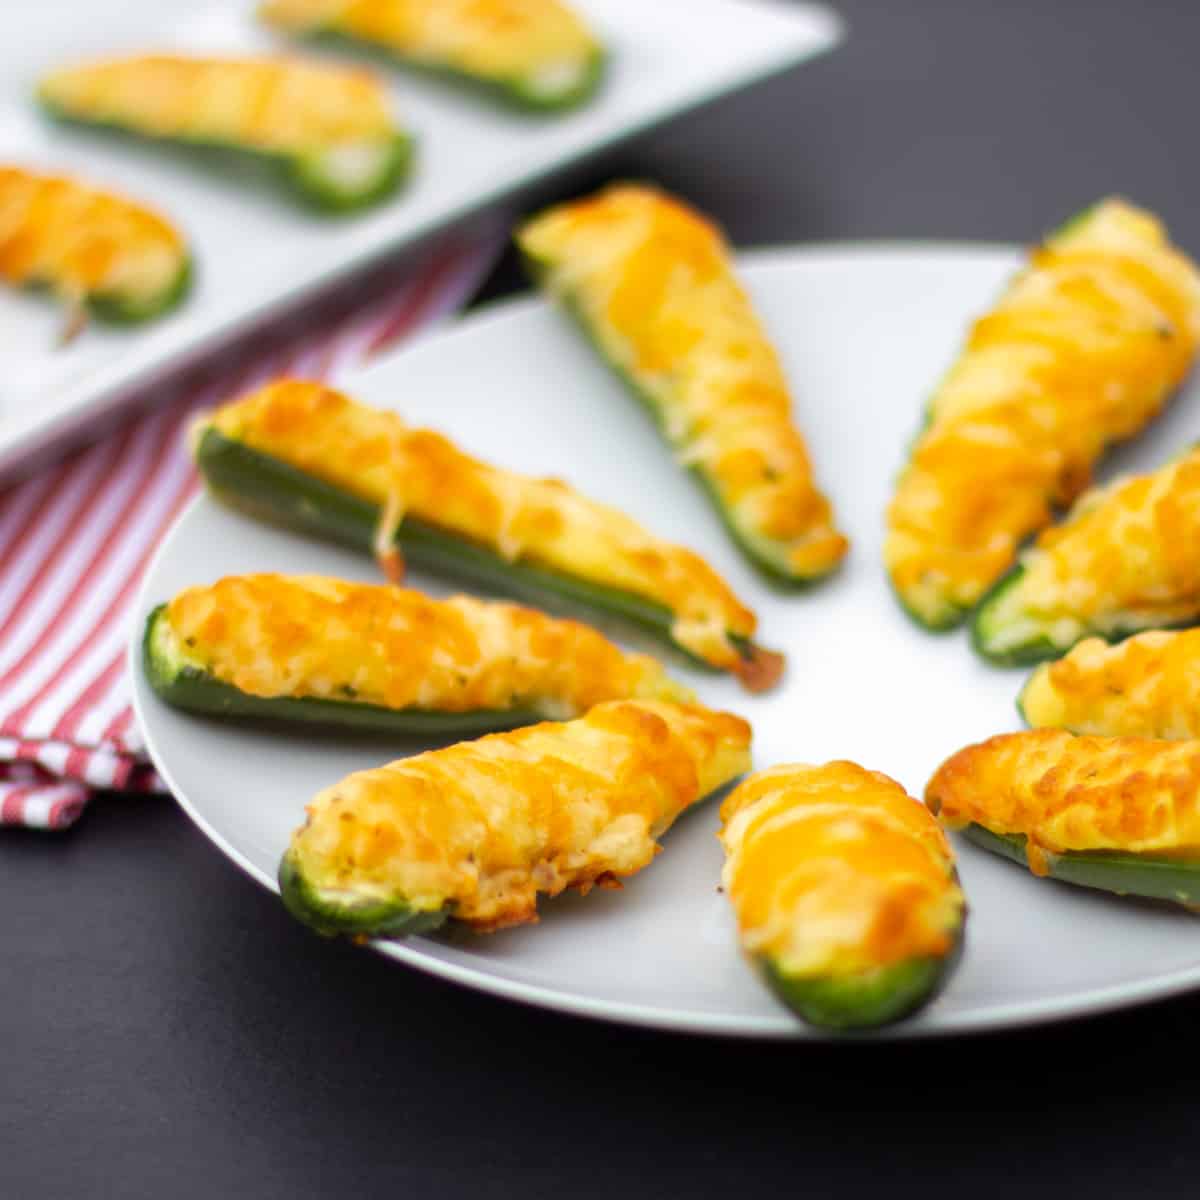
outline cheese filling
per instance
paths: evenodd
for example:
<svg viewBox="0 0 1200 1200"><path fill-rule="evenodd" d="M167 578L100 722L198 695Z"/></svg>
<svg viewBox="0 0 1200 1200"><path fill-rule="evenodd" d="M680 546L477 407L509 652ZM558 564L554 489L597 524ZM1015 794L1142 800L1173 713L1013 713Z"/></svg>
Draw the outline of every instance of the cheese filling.
<svg viewBox="0 0 1200 1200"><path fill-rule="evenodd" d="M147 302L169 290L183 268L186 252L181 236L161 215L122 198L63 177L40 175L13 167L0 167L0 277L18 286L41 284L74 301L100 295Z"/></svg>
<svg viewBox="0 0 1200 1200"><path fill-rule="evenodd" d="M1152 626L1179 624L1200 616L1200 573L1196 570L1194 548L1200 540L1200 450L1193 450L1149 475L1127 478L1086 494L1063 522L1042 534L1033 548L1022 555L1023 574L1005 594L994 618L989 618L989 643L1003 648L1042 628L1056 645L1070 645L1088 632L1110 636Z"/></svg>
<svg viewBox="0 0 1200 1200"><path fill-rule="evenodd" d="M481 931L537 920L537 894L611 883L648 865L659 851L658 838L683 810L747 768L750 730L741 719L701 708L650 702L617 702L594 707L584 718L563 724L545 724L460 744L354 774L318 795L308 808L308 823L294 835L290 852L307 882L327 901L376 899L426 910L444 908Z"/></svg>
<svg viewBox="0 0 1200 1200"><path fill-rule="evenodd" d="M606 700L639 697L690 701L691 692L670 680L659 663L648 656L624 652L584 624L549 617L521 606L457 596L437 601L413 591L320 577L267 575L230 576L213 585L188 588L173 598L154 632L161 661L204 671L246 694L264 698L314 698L422 711L532 710L553 718L572 717Z"/></svg>
<svg viewBox="0 0 1200 1200"><path fill-rule="evenodd" d="M808 577L829 571L847 551L846 539L833 527L830 506L816 485L804 440L792 420L789 392L780 361L732 268L729 251L718 231L687 207L649 188L621 185L588 200L561 206L533 220L518 234L521 247L545 274L546 285L576 309L605 357L634 382L652 406L681 463L701 471L742 540L783 574Z"/></svg>
<svg viewBox="0 0 1200 1200"><path fill-rule="evenodd" d="M567 92L578 84L600 47L582 20L562 0L263 0L258 11L266 23L295 32L332 31L384 47L402 57L497 81L518 81L531 92L549 97Z"/></svg>
<svg viewBox="0 0 1200 1200"><path fill-rule="evenodd" d="M333 170L338 177L357 181L367 170L379 171L379 155L398 133L386 89L373 73L356 68L290 58L204 58L173 55L153 55L89 63L52 72L40 85L40 96L58 109L78 119L120 126L148 136L236 146L294 158L334 149Z"/></svg>
<svg viewBox="0 0 1200 1200"><path fill-rule="evenodd" d="M927 786L926 801L949 829L976 824L997 834L1025 836L1032 870L1045 873L1045 853L1112 851L1189 861L1200 858L1200 744L1192 741L1163 741L1146 738L1075 736L1060 729L1038 729L995 737L957 752L940 767Z"/></svg>
<svg viewBox="0 0 1200 1200"><path fill-rule="evenodd" d="M723 803L721 840L727 855L722 879L737 916L744 947L750 955L765 957L786 976L803 978L870 972L916 958L945 956L964 915L964 899L953 875L953 860L948 843L930 814L890 778L845 761L822 766L781 766L757 773L741 784Z"/></svg>

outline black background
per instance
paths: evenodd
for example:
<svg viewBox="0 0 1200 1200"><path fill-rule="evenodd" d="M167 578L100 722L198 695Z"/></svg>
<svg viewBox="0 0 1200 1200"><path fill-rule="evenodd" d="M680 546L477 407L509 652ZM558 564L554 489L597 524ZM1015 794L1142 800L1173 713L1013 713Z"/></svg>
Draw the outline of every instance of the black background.
<svg viewBox="0 0 1200 1200"><path fill-rule="evenodd" d="M310 934L207 844L168 799L102 798L69 835L0 834L0 1200L50 1197L565 1196L873 1196L919 1187L926 1196L1195 1198L1200 1192L1200 997L1026 1033L902 1045L790 1046L675 1037L560 1017L460 990ZM1182 244L1200 252L1200 178L1194 77L1200 43L1200 4L1030 0L841 0L851 38L831 55L616 150L547 193L557 197L619 175L659 179L716 215L739 244L859 237L1028 239L1102 193L1120 191L1165 215ZM510 260L487 286L491 297L520 285Z"/></svg>

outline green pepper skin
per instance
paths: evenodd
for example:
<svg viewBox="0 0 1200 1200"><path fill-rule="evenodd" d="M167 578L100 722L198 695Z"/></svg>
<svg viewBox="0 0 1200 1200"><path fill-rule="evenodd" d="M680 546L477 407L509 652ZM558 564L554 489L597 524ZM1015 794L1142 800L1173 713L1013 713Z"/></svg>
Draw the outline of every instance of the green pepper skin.
<svg viewBox="0 0 1200 1200"><path fill-rule="evenodd" d="M227 503L260 518L371 553L379 508L273 457L246 446L210 427L204 429L195 452L196 462L210 489ZM432 571L448 574L532 605L604 619L616 615L663 640L694 664L706 669L714 669L678 645L670 636L674 617L668 609L642 597L527 564L509 562L483 546L454 537L424 522L406 515L395 538L407 562ZM744 638L730 637L746 657L752 657L756 646Z"/></svg>
<svg viewBox="0 0 1200 1200"><path fill-rule="evenodd" d="M360 188L347 188L322 171L320 161L306 156L292 157L283 160L286 177L297 195L312 209L328 215L350 214L374 206L393 194L408 177L415 159L416 141L410 134L397 133L392 139L384 164L367 186Z"/></svg>
<svg viewBox="0 0 1200 1200"><path fill-rule="evenodd" d="M409 175L415 156L415 141L410 135L398 131L392 139L378 171L361 188L346 188L322 171L319 156L282 154L256 150L239 144L198 138L158 137L140 132L122 123L86 119L65 110L43 95L38 100L43 113L56 124L66 127L108 134L121 140L167 148L200 160L211 157L214 165L249 168L283 184L289 193L308 209L328 215L347 214L373 206L394 193Z"/></svg>
<svg viewBox="0 0 1200 1200"><path fill-rule="evenodd" d="M148 617L143 642L143 669L153 689L165 702L181 710L222 717L241 717L366 732L432 737L469 735L504 730L546 719L532 710L476 710L460 712L414 709L395 709L353 701L310 697L262 697L249 694L194 666L170 662L158 649L156 633L160 622L166 621L166 605L159 605Z"/></svg>
<svg viewBox="0 0 1200 1200"><path fill-rule="evenodd" d="M152 296L135 299L119 293L97 293L87 297L86 302L88 312L103 323L115 325L135 325L154 320L165 315L180 305L190 292L195 273L193 261L189 255L183 262L175 278L168 287Z"/></svg>
<svg viewBox="0 0 1200 1200"><path fill-rule="evenodd" d="M1174 902L1189 907L1200 906L1200 861L1188 862L1116 852L1094 851L1057 854L1044 852L1050 877L1064 882L1117 894ZM1025 837L1021 835L1000 835L973 822L961 831L968 839L987 850L1009 859L1028 868Z"/></svg>
<svg viewBox="0 0 1200 1200"><path fill-rule="evenodd" d="M592 98L602 84L608 69L608 56L602 48L595 51L578 81L567 89L550 93L539 91L524 77L493 79L471 74L449 66L425 62L404 56L384 45L355 37L332 28L315 28L296 35L298 39L319 47L350 52L377 65L400 69L406 73L444 83L521 113L532 115L557 115L579 107Z"/></svg>
<svg viewBox="0 0 1200 1200"><path fill-rule="evenodd" d="M769 957L759 956L756 962L768 986L785 1005L809 1024L835 1033L876 1028L896 1022L911 1015L932 1001L942 991L961 959L965 944L966 915L965 911L950 949L944 956L913 958L876 970L854 974L800 977L788 974Z"/></svg>
<svg viewBox="0 0 1200 1200"><path fill-rule="evenodd" d="M448 910L417 911L402 902L374 901L354 903L323 896L304 877L289 850L282 857L278 873L278 882L282 901L292 915L319 933L326 936L346 935L364 937L398 938L430 932L441 926L449 916Z"/></svg>
<svg viewBox="0 0 1200 1200"><path fill-rule="evenodd" d="M907 961L883 970L842 978L800 979L786 976L770 964L763 964L763 975L771 989L786 1006L811 1025L834 1032L843 1032L876 1028L902 1020L930 1002L942 989L951 972L952 964L948 959L922 958Z"/></svg>
<svg viewBox="0 0 1200 1200"><path fill-rule="evenodd" d="M972 646L980 656L997 665L1011 667L1028 666L1059 657L1071 646L1057 646L1047 635L1000 650L993 643L999 631L996 623L1004 600L1010 591L1018 585L1026 570L1018 564L999 579L982 598L970 622L970 637Z"/></svg>
<svg viewBox="0 0 1200 1200"><path fill-rule="evenodd" d="M699 486L733 543L765 582L778 589L789 591L803 591L822 581L839 568L836 564L829 572L813 576L799 575L789 570L780 550L767 539L753 537L736 522L724 504L712 479L698 465L689 465L685 470ZM589 322L575 302L569 297L560 299L560 305L603 364L650 418L660 435L669 442L662 413L656 401L631 376L604 351ZM522 258L527 274L540 287L544 287L549 265L522 251Z"/></svg>
<svg viewBox="0 0 1200 1200"><path fill-rule="evenodd" d="M966 614L964 610L949 605L937 619L930 619L916 611L896 588L889 575L889 587L899 607L912 624L924 633L939 635L951 632L959 628Z"/></svg>

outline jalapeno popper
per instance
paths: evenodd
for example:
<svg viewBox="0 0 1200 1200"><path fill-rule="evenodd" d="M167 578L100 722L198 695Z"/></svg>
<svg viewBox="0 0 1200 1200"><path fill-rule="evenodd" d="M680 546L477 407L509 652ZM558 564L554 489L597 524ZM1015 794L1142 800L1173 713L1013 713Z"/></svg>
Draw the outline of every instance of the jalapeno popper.
<svg viewBox="0 0 1200 1200"><path fill-rule="evenodd" d="M225 578L213 585L188 588L150 614L145 635L144 664L150 682L164 699L181 708L230 717L263 717L367 729L433 734L473 732L576 716L603 700L644 697L689 702L694 698L649 656L625 653L590 628L515 605L458 596L438 601L411 590L318 577L263 574Z"/></svg>
<svg viewBox="0 0 1200 1200"><path fill-rule="evenodd" d="M926 789L926 802L948 829L959 829L985 848L1028 865L1034 874L1103 890L1194 905L1200 904L1200 743L1127 737L1076 736L1060 729L1038 729L998 736L957 752L938 769Z"/></svg>
<svg viewBox="0 0 1200 1200"><path fill-rule="evenodd" d="M901 1018L927 1002L940 988L958 957L964 934L966 908L948 841L930 814L892 779L849 762L833 762L822 766L786 765L755 773L738 786L723 803L721 839L727 854L722 880L736 912L743 947L783 1002L812 1024L837 1029L873 1026Z"/></svg>
<svg viewBox="0 0 1200 1200"><path fill-rule="evenodd" d="M258 11L263 22L288 33L360 44L378 50L403 64L454 77L485 89L489 95L505 103L528 110L557 111L578 105L593 94L603 73L603 49L581 18L560 0L263 0Z"/></svg>
<svg viewBox="0 0 1200 1200"><path fill-rule="evenodd" d="M330 211L352 210L375 203L393 192L408 171L413 143L392 115L388 92L374 74L358 68L287 58L204 58L159 54L86 63L57 70L44 78L37 93L44 108L56 118L155 140L228 151L277 169L296 194L311 205Z"/></svg>
<svg viewBox="0 0 1200 1200"><path fill-rule="evenodd" d="M552 603L606 616L620 616L667 639L701 663L734 673L753 691L774 685L783 669L783 658L752 643L756 619L698 554L654 537L623 513L584 497L562 482L518 475L476 460L433 431L409 428L396 413L369 408L317 383L285 379L203 417L195 430L196 459L214 493L251 511L373 552L395 581L406 559L432 570L445 571L537 605Z"/></svg>
<svg viewBox="0 0 1200 1200"><path fill-rule="evenodd" d="M1198 448L1149 475L1123 479L1084 494L1060 524L1046 530L984 600L972 620L973 641L980 653L1004 664L1032 662L1059 655L1085 636L1095 634L1111 640L1146 629L1200 621L1200 452Z"/></svg>
<svg viewBox="0 0 1200 1200"><path fill-rule="evenodd" d="M817 486L804 439L794 423L787 384L779 358L733 270L730 252L718 230L690 208L653 188L626 185L610 188L593 198L556 207L526 223L517 240L536 277L568 306L600 353L648 407L679 458L698 477L737 544L753 563L773 576L792 582L812 581L836 568L849 544L834 526L829 503Z"/></svg>
<svg viewBox="0 0 1200 1200"><path fill-rule="evenodd" d="M1022 714L1031 726L1065 728L1075 733L1172 739L1200 739L1200 629L1179 632L1153 631L1134 636L1114 646L1096 637L1079 642L1063 659L1040 666L1028 680L1019 700Z"/></svg>
<svg viewBox="0 0 1200 1200"><path fill-rule="evenodd" d="M975 324L960 357L938 386L889 508L884 560L899 600L919 622L933 629L956 625L1012 563L1023 540L1050 522L1053 508L1070 503L1087 484L1091 470L1108 445L1136 434L1155 416L1191 366L1200 334L1200 278L1193 264L1170 245L1163 227L1154 217L1118 200L1105 200L1066 224L1035 249L994 310Z"/></svg>
<svg viewBox="0 0 1200 1200"><path fill-rule="evenodd" d="M482 932L537 920L537 894L554 895L569 887L586 893L593 885L612 886L650 864L660 848L657 840L685 809L746 770L749 760L750 728L738 717L665 702L618 701L599 705L578 721L547 723L456 745L351 775L316 797L282 861L279 880L284 901L293 914L323 933L393 936L424 931L452 918Z"/></svg>
<svg viewBox="0 0 1200 1200"><path fill-rule="evenodd" d="M0 166L0 278L16 286L44 288L68 308L67 337L78 330L86 313L113 323L137 323L160 317L177 304L186 292L190 275L190 256L182 235L163 216L132 201L63 176L41 174L12 166Z"/></svg>

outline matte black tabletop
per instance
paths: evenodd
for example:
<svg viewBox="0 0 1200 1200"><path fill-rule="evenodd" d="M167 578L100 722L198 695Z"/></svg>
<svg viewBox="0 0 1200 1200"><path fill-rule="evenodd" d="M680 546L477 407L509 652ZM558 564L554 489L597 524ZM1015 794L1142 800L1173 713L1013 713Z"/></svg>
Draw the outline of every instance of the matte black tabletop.
<svg viewBox="0 0 1200 1200"><path fill-rule="evenodd" d="M608 1197L873 1196L920 1188L925 1196L1191 1199L1200 1194L1200 996L1031 1032L910 1044L821 1047L684 1038L562 1017L462 990L305 931L271 897L221 857L168 799L104 797L68 836L0 833L0 1200L87 1197ZM647 135L549 189L550 199L619 176L654 177L716 215L739 244L868 237L1026 240L1099 195L1118 190L1163 214L1183 246L1200 253L1200 140L1192 95L1200 40L1200 5L1193 0L839 0L851 37L832 55ZM492 296L519 285L509 262L488 286Z"/></svg>

